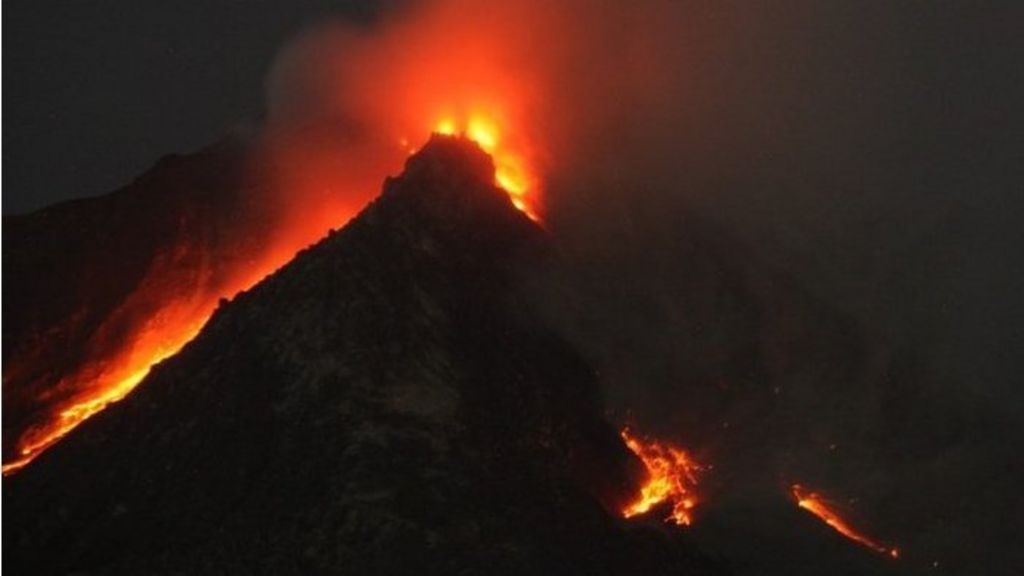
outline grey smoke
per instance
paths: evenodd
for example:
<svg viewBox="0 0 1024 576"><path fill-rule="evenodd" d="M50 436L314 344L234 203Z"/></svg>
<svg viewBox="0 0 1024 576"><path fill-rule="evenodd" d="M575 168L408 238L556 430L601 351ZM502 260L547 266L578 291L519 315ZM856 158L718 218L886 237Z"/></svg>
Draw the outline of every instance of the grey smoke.
<svg viewBox="0 0 1024 576"><path fill-rule="evenodd" d="M1020 388L1024 277L1019 256L1024 134L1021 119L1023 52L1014 5L901 5L885 2L792 2L770 6L733 2L554 3L533 1L498 7L453 1L419 3L396 12L397 27L423 17L443 31L482 22L506 45L500 64L538 91L530 110L544 161L547 225L559 242L565 264L536 284L550 321L586 354L605 379L610 411L723 464L714 498L755 509L784 505L786 482L811 476L839 498L856 499L855 510L877 536L894 540L907 552L901 570L1011 575L1024 567L1013 531L1022 512L1017 445L1022 405ZM319 28L304 49L297 77L289 59L285 84L272 83L274 117L320 112L371 130L388 112L323 97L323 72L347 47L380 45L400 55L406 47L386 19L354 39ZM748 346L756 358L783 366L771 374L744 372L741 353L715 358L717 337L726 351ZM327 92L353 93L366 78L332 75ZM778 570L796 574L804 559L794 558Z"/></svg>

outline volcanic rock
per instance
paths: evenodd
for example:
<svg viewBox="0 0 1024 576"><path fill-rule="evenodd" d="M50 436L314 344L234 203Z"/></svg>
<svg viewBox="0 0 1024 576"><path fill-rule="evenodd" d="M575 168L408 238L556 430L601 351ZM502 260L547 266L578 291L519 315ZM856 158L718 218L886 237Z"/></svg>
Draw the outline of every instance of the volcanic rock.
<svg viewBox="0 0 1024 576"><path fill-rule="evenodd" d="M62 378L82 368L87 362L120 345L138 317L144 317L156 303L142 288L152 293L166 287L187 293L251 256L266 239L260 233L268 229L273 216L261 195L263 175L252 169L247 146L238 140L227 140L192 155L169 155L130 185L106 195L61 203L29 214L3 217L4 318L3 327L3 462L14 459L14 444L28 428L41 422L75 391L58 386Z"/></svg>
<svg viewBox="0 0 1024 576"><path fill-rule="evenodd" d="M539 320L530 301L517 290L517 275L548 257L547 235L494 186L492 160L466 139L435 137L354 221L299 255L286 267L221 307L193 343L155 368L131 395L89 420L19 473L4 479L4 566L17 574L363 573L368 574L713 574L719 570L691 549L679 530L628 524L615 511L633 489L637 463L605 420L595 375L577 353Z"/></svg>

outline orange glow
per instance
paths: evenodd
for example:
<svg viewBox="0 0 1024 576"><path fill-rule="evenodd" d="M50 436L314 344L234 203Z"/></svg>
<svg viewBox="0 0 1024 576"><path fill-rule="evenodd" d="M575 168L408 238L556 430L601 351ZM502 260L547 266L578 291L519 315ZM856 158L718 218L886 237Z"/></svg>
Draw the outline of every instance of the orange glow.
<svg viewBox="0 0 1024 576"><path fill-rule="evenodd" d="M460 125L450 118L444 118L436 123L433 132L449 136L459 134L477 143L480 147L491 155L495 164L495 183L508 193L513 204L532 219L536 221L540 220L536 206L537 178L533 176L523 153L505 145L501 138L502 132L497 124L480 115L470 115L467 121Z"/></svg>
<svg viewBox="0 0 1024 576"><path fill-rule="evenodd" d="M622 513L627 518L645 513L664 502L672 502L672 511L665 521L671 521L679 525L690 525L692 521L692 511L698 502L695 493L697 475L701 468L685 451L663 442L642 440L633 435L627 427L620 433L628 448L639 457L647 469L648 477L637 498L623 508Z"/></svg>
<svg viewBox="0 0 1024 576"><path fill-rule="evenodd" d="M455 121L449 118L446 118L439 121L435 127L434 131L439 134L450 136L455 135L457 131Z"/></svg>
<svg viewBox="0 0 1024 576"><path fill-rule="evenodd" d="M3 475L18 471L90 417L124 398L146 377L152 366L176 354L199 333L222 301L250 288L291 260L297 252L322 238L330 229L346 224L371 198L385 176L400 168L403 156L399 151L382 147L334 149L307 134L276 134L253 153L254 166L266 172L260 180L269 190L252 192L253 212L226 220L219 232L230 240L212 246L188 236L157 257L144 279L99 326L86 345L86 361L46 387L45 414L21 434L15 446L16 457L2 465ZM255 229L247 223L247 217L257 221Z"/></svg>
<svg viewBox="0 0 1024 576"><path fill-rule="evenodd" d="M834 505L817 493L807 490L799 485L793 485L791 489L793 496L799 507L808 511L847 538L873 550L881 554L887 555L893 558L899 558L899 550L894 547L888 547L879 543L856 530L838 514Z"/></svg>
<svg viewBox="0 0 1024 576"><path fill-rule="evenodd" d="M543 96L541 77L548 68L524 57L544 33L537 27L499 17L500 12L519 12L515 10L458 0L432 3L399 15L372 35L343 26L318 29L281 59L276 78L284 91L293 90L303 95L297 108L288 107L286 98L277 114L282 117L300 116L313 124L322 118L333 123L338 118L352 118L359 127L404 154L412 152L410 145L426 142L432 133L465 137L476 142L495 159L496 184L506 190L517 207L536 221L543 220L542 185L548 149L539 135L550 129L540 113L550 104Z"/></svg>
<svg viewBox="0 0 1024 576"><path fill-rule="evenodd" d="M378 147L344 151L354 160L339 167L333 153L289 140L286 149L273 151L273 157L285 167L278 186L292 196L306 201L279 207L277 229L264 234L268 246L260 247L241 267L207 262L225 277L219 283L208 280L214 270L202 270L183 280L159 266L107 321L112 325L126 324L134 327L126 342L111 348L99 347L87 363L51 386L55 390L68 390L67 399L55 404L50 414L23 433L16 446L17 458L2 465L3 474L17 472L87 419L128 395L148 374L152 366L176 354L199 333L222 299L248 289L291 259L297 251L322 237L330 228L346 223L371 196L365 192L334 195L333 190L376 190L384 176L400 165L401 154ZM503 147L497 126L474 116L462 131L495 157L496 183L506 189L515 205L535 219L529 193L536 189L520 156ZM455 133L459 128L454 121L441 121L435 130ZM183 284L179 294L167 287Z"/></svg>
<svg viewBox="0 0 1024 576"><path fill-rule="evenodd" d="M271 179L255 179L261 190L244 200L254 213L217 222L213 241L227 244L212 250L203 238L182 241L183 258L170 254L160 256L136 289L88 336L84 349L74 351L86 359L49 382L30 382L26 388L42 390L38 418L17 438L15 458L3 465L4 474L20 469L89 417L127 396L145 377L151 366L179 352L202 328L222 299L232 297L289 261L300 250L346 222L376 194L384 177L397 171L418 142L426 142L432 132L464 136L475 141L495 159L495 184L507 191L514 205L536 221L543 215L541 193L543 152L535 136L546 124L538 120L540 66L528 66L520 53L544 32L528 23L513 26L493 8L462 1L413 9L371 33L346 26L317 28L279 56L269 79L268 123L253 165L272 174Z"/></svg>
<svg viewBox="0 0 1024 576"><path fill-rule="evenodd" d="M197 295L168 294L163 305L148 317L139 319L139 326L128 342L105 358L97 358L55 385L56 389L66 388L79 391L47 420L27 430L19 439L17 447L18 458L1 466L5 475L21 469L87 419L128 395L148 374L152 366L175 354L197 335L216 308L220 294L202 292ZM224 293L231 295L248 288L285 262L269 260L240 277L234 290L229 289Z"/></svg>

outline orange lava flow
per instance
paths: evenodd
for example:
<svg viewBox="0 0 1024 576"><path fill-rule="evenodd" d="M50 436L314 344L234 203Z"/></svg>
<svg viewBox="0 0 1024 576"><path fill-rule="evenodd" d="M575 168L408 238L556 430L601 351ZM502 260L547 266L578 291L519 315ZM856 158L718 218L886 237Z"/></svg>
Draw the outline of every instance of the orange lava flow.
<svg viewBox="0 0 1024 576"><path fill-rule="evenodd" d="M897 548L883 545L856 530L836 512L835 507L829 504L827 500L817 493L807 490L799 485L793 485L791 489L794 498L799 506L817 517L845 537L877 552L898 559L900 553Z"/></svg>
<svg viewBox="0 0 1024 576"><path fill-rule="evenodd" d="M359 204L333 206L318 200L318 208L302 212L301 217L281 224L283 240L268 248L243 270L231 269L228 283L213 285L183 285L179 294L166 291L167 278L153 277L154 284L129 297L140 301L160 300L155 309L131 315L133 330L126 343L115 350L105 351L53 385L53 389L72 391L67 401L57 406L44 422L36 424L21 435L16 446L17 458L2 464L2 473L6 475L20 470L86 420L129 394L148 374L152 366L176 354L197 335L215 310L220 300L248 289L291 259L296 252L321 237L333 226L345 222L357 212ZM435 124L433 131L444 134L459 134L474 141L493 157L495 164L495 184L507 191L514 205L535 221L539 221L536 201L538 185L524 154L504 140L498 123L481 114L471 114L464 123L458 124L453 120L443 120ZM294 194L301 188L321 188L329 181L333 188L370 189L369 181L383 178L392 162L387 153L381 153L386 162L373 155L365 164L374 168L364 175L346 182L335 182L335 177L318 175L315 161L301 165L317 175L311 182L288 180L286 188ZM302 198L317 198L303 191ZM310 212L323 217L310 217ZM402 149L394 149L400 157Z"/></svg>
<svg viewBox="0 0 1024 576"><path fill-rule="evenodd" d="M502 140L502 132L497 123L480 114L470 114L465 122L459 123L450 117L443 118L436 123L433 132L444 135L461 135L475 142L493 158L495 165L495 183L509 194L512 203L534 221L540 221L537 204L537 179L533 174L526 159L526 155L510 146Z"/></svg>
<svg viewBox="0 0 1024 576"><path fill-rule="evenodd" d="M200 290L200 294L181 297L169 296L161 308L145 320L127 344L110 358L97 359L80 370L65 377L55 387L69 385L82 392L76 394L68 405L62 408L47 421L26 431L17 443L18 458L2 465L2 473L6 475L20 470L86 420L128 395L148 374L151 367L175 354L196 336L216 309L221 295ZM232 295L249 288L285 262L279 259L267 262L239 278L233 290L226 290L224 295Z"/></svg>
<svg viewBox="0 0 1024 576"><path fill-rule="evenodd" d="M143 360L129 360L120 367L101 377L96 386L96 393L83 398L59 413L56 421L42 428L32 430L21 439L18 449L19 458L2 466L2 473L6 475L22 468L80 424L112 403L119 401L135 388L149 372L149 367L167 358L175 353L198 333L199 325L171 335L166 345L154 349L144 356Z"/></svg>
<svg viewBox="0 0 1024 576"><path fill-rule="evenodd" d="M641 439L633 435L630 429L626 428L620 433L628 448L639 457L647 469L648 477L637 498L623 508L622 513L627 518L645 513L664 502L671 502L672 508L670 515L665 520L680 525L690 525L692 521L692 511L697 502L695 491L697 475L701 468L685 451L663 442Z"/></svg>
<svg viewBox="0 0 1024 576"><path fill-rule="evenodd" d="M23 467L87 419L126 396L143 381L153 365L177 353L197 335L222 299L252 286L330 230L345 223L371 199L384 177L395 172L417 142L425 142L431 133L458 134L479 144L495 161L495 184L507 191L513 204L536 222L543 218L542 179L549 149L535 136L546 128L537 113L547 109L540 80L548 74L521 50L549 34L528 22L508 19L507 11L479 3L457 1L409 11L370 32L345 26L314 29L281 54L271 74L271 94L265 138L271 142L266 158L254 164L276 175L266 195L251 199L260 229L241 231L245 219L216 231L217 238L233 248L224 251L236 257L230 262L223 261L221 252L200 254L207 268L193 275L179 274L155 264L148 284L127 297L118 310L100 323L103 334L89 334L86 349L73 351L87 361L41 386L45 422L33 422L14 445L15 457L1 466L5 475ZM201 241L190 249L202 251ZM105 346L90 346L94 339Z"/></svg>

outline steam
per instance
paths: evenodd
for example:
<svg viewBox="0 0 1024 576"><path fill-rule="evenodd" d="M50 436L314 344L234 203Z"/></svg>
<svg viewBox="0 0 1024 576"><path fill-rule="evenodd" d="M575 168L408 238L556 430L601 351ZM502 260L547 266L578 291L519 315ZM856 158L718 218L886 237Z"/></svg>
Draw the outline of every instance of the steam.
<svg viewBox="0 0 1024 576"><path fill-rule="evenodd" d="M1020 412L1020 403L992 401L1009 391L1011 334L1004 333L989 347L969 344L990 335L974 311L996 318L1012 307L1008 287L986 291L949 271L972 263L975 247L992 257L1013 226L984 206L1010 190L1009 158L971 154L998 130L1015 97L996 80L985 103L973 101L966 72L982 61L995 68L999 43L1013 36L1008 27L958 14L957 7L910 15L891 5L792 3L779 7L724 2L415 2L366 28L331 22L312 29L281 52L268 81L269 141L288 195L343 203L347 211L372 197L382 175L396 172L404 155L395 142L423 142L440 114L461 114L481 105L495 114L543 177L543 219L563 248L564 263L533 286L552 323L587 354L606 382L610 407L663 437L697 448L697 460L716 464L719 489L705 504L769 514L787 503L786 486L801 481L859 497L858 512L878 533L902 542L910 567L940 565L999 573L1010 562L985 556L986 547L1008 551L1011 531L965 501L995 474L1009 487L1005 466L1014 452L992 447ZM1003 287L1023 285L1021 275L1008 272L995 279ZM1009 493L998 490L982 502L992 507ZM952 26L963 26L970 43L960 44ZM286 202L285 211L317 202Z"/></svg>

